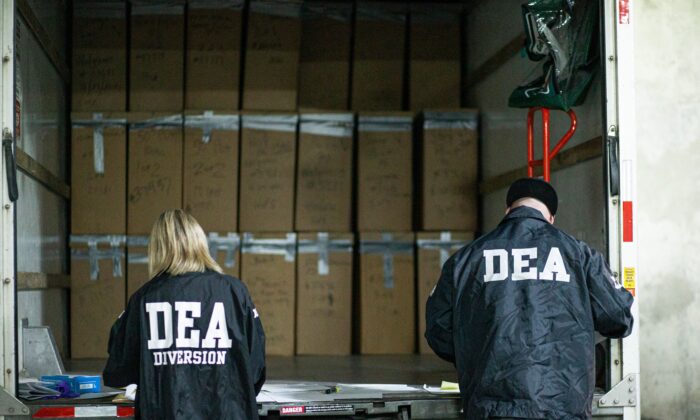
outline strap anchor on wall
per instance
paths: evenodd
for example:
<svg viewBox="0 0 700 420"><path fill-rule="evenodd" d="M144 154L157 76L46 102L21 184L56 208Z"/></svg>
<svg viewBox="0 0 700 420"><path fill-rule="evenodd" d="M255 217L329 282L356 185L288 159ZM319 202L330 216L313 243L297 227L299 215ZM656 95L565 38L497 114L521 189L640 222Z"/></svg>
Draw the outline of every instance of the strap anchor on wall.
<svg viewBox="0 0 700 420"><path fill-rule="evenodd" d="M558 154L575 133L577 126L577 118L575 113L572 108L567 112L571 121L569 129L550 152L550 109L543 107L533 107L529 109L527 120L527 133L528 173L528 177L534 177L534 168L537 166L543 166L543 177L546 182L550 182L550 164L552 159ZM542 115L543 155L542 159L535 160L534 155L534 116L539 110Z"/></svg>

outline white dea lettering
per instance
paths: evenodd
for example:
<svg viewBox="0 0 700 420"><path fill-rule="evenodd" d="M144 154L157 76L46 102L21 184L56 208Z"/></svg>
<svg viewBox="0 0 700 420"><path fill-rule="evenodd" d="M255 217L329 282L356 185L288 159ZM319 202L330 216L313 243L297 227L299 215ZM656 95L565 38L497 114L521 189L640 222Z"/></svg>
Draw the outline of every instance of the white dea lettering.
<svg viewBox="0 0 700 420"><path fill-rule="evenodd" d="M485 262L485 273L483 277L484 282L502 281L509 278L514 281L529 280L555 280L561 282L570 282L570 276L566 269L560 250L556 247L552 247L549 252L543 270L537 273L537 259L538 257L537 248L530 248L512 249L510 252L513 262L512 272L509 262L509 254L507 250L501 249L484 250L483 255Z"/></svg>
<svg viewBox="0 0 700 420"><path fill-rule="evenodd" d="M229 336L224 304L220 301L214 304L204 340L200 340L200 331L194 328L194 318L201 318L201 302L175 302L174 306L177 313L177 336L174 338L173 307L169 302L151 302L145 304L148 315L150 337L147 344L149 350L161 350L170 349L175 343L175 350L153 352L153 362L155 366L176 365L224 365L226 360L227 349L231 348L233 343ZM199 349L200 347L206 349L219 349L217 350L179 350L183 349Z"/></svg>

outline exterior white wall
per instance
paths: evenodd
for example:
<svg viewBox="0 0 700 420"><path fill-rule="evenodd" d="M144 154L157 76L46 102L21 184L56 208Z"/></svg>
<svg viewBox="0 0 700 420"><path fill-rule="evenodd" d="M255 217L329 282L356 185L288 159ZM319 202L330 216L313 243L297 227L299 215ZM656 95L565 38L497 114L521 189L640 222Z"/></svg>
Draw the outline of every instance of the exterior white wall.
<svg viewBox="0 0 700 420"><path fill-rule="evenodd" d="M697 277L697 268L700 264L700 106L700 0L636 0L634 4L636 91L636 108L638 159L638 194L639 276L642 395L642 417L649 419L700 419L700 340L697 324L700 317L700 281Z"/></svg>

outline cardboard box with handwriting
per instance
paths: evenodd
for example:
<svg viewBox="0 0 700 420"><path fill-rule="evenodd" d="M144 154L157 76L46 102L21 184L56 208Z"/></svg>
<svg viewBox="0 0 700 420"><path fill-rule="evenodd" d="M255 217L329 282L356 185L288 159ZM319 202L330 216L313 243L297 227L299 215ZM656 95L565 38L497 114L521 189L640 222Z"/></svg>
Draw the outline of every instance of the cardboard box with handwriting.
<svg viewBox="0 0 700 420"><path fill-rule="evenodd" d="M422 125L422 141L421 202L422 230L459 230L476 231L478 227L478 116L477 110L463 109L423 112Z"/></svg>
<svg viewBox="0 0 700 420"><path fill-rule="evenodd" d="M239 108L240 63L242 31L242 0L234 0L227 2L213 2L209 0L190 0L188 4L187 23L187 46L185 108L193 110L235 110Z"/></svg>
<svg viewBox="0 0 700 420"><path fill-rule="evenodd" d="M358 120L358 168L357 227L359 231L411 231L413 227L412 219L413 211L413 150L412 113L360 113Z"/></svg>
<svg viewBox="0 0 700 420"><path fill-rule="evenodd" d="M347 355L351 354L352 324L353 256L354 235L350 233L337 233L318 232L298 234L297 289L297 326L296 353L300 355Z"/></svg>
<svg viewBox="0 0 700 420"><path fill-rule="evenodd" d="M239 129L239 115L235 113L188 112L185 116L184 145L184 168L183 205L198 221L206 232L236 232L238 216Z"/></svg>
<svg viewBox="0 0 700 420"><path fill-rule="evenodd" d="M72 67L71 71L72 81L72 111L126 111L127 71L127 29L126 6L123 1L114 0L97 3L86 0L74 1L72 33Z"/></svg>
<svg viewBox="0 0 700 420"><path fill-rule="evenodd" d="M182 125L182 114L129 113L127 217L127 235L148 235L157 217L165 210L182 207L182 158L183 154Z"/></svg>
<svg viewBox="0 0 700 420"><path fill-rule="evenodd" d="M272 0L253 0L250 4L250 11L248 19L248 27L243 96L243 108L247 110L295 110L297 106L299 53L301 26L299 16L302 2L292 2L282 3Z"/></svg>
<svg viewBox="0 0 700 420"><path fill-rule="evenodd" d="M360 233L359 256L360 260L359 329L359 351L363 354L409 354L415 351L415 298L414 257L414 233L386 233Z"/></svg>
<svg viewBox="0 0 700 420"><path fill-rule="evenodd" d="M313 113L300 114L298 164L297 173L295 230L300 231L322 231L345 232L352 230L352 222L353 135L354 119L353 114Z"/></svg>
<svg viewBox="0 0 700 420"><path fill-rule="evenodd" d="M242 239L242 246L241 279L246 285L265 329L267 355L284 356L290 356L294 354L295 346L295 322L296 300L295 294L296 272L296 233L244 233Z"/></svg>
<svg viewBox="0 0 700 420"><path fill-rule="evenodd" d="M294 219L294 186L297 126L298 116L294 114L243 114L242 119L241 145L240 216L240 230L261 232L292 231Z"/></svg>
<svg viewBox="0 0 700 420"><path fill-rule="evenodd" d="M71 234L126 234L126 168L127 164L126 149L126 113L72 113L71 148Z"/></svg>
<svg viewBox="0 0 700 420"><path fill-rule="evenodd" d="M183 107L184 29L184 4L178 2L138 0L132 1L130 33L131 37L130 52L130 86L129 111L181 111Z"/></svg>

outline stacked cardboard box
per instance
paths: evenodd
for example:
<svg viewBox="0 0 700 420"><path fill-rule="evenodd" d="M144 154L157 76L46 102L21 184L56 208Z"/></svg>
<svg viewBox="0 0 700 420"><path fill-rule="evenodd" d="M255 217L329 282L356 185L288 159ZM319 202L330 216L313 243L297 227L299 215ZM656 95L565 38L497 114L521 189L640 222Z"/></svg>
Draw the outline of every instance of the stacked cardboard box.
<svg viewBox="0 0 700 420"><path fill-rule="evenodd" d="M177 1L149 0L133 0L132 4L130 70L130 86L129 111L180 111L183 107L184 30L184 5Z"/></svg>
<svg viewBox="0 0 700 420"><path fill-rule="evenodd" d="M130 237L137 236L147 237L150 233L154 222L164 210L182 207L183 168L182 163L183 150L182 127L182 114L144 113L130 113L129 118L128 185L127 200L127 233ZM143 263L130 258L128 262L128 292L129 296L148 280L149 276ZM142 242L141 247L129 247L129 258L133 255L144 255L146 244Z"/></svg>
<svg viewBox="0 0 700 420"><path fill-rule="evenodd" d="M461 5L429 4L411 4L410 54L410 109L418 111L427 108L454 108L459 106L461 93L461 57L460 34Z"/></svg>
<svg viewBox="0 0 700 420"><path fill-rule="evenodd" d="M395 113L373 114L365 113L359 115L358 126L358 181L357 226L359 231L411 231L413 227L412 219L413 209L413 168L412 115L407 113Z"/></svg>
<svg viewBox="0 0 700 420"><path fill-rule="evenodd" d="M301 1L293 1L283 3L273 0L253 0L250 5L248 27L243 96L243 108L249 110L295 110L297 105L298 71L301 24L300 26Z"/></svg>
<svg viewBox="0 0 700 420"><path fill-rule="evenodd" d="M237 231L239 148L239 115L232 113L198 113L188 112L185 116L184 167L184 177L183 196L184 208L196 218L206 232L224 233Z"/></svg>
<svg viewBox="0 0 700 420"><path fill-rule="evenodd" d="M71 178L71 224L72 234L71 249L71 327L72 357L77 358L105 357L109 330L112 324L124 308L125 279L123 274L124 256L124 236L126 229L126 115L117 113L91 114L74 113L72 117ZM87 318L91 321L87 329Z"/></svg>
<svg viewBox="0 0 700 420"><path fill-rule="evenodd" d="M428 354L433 353L424 337L426 326L426 303L441 274L442 267L450 256L474 239L474 234L470 232L418 232L416 241L418 252L417 264L418 282L418 323L419 353Z"/></svg>
<svg viewBox="0 0 700 420"><path fill-rule="evenodd" d="M354 237L351 233L306 233L298 235L297 302L296 354L348 355L351 351L352 325L353 244Z"/></svg>
<svg viewBox="0 0 700 420"><path fill-rule="evenodd" d="M234 110L239 108L240 57L242 28L242 0L233 0L226 2L207 0L190 0L188 4L187 21L187 47L185 109L208 110Z"/></svg>
<svg viewBox="0 0 700 420"><path fill-rule="evenodd" d="M354 44L352 95L352 108L356 110L375 111L385 110L392 111L403 109L404 65L404 56L406 37L406 5L393 3L360 2L357 5Z"/></svg>
<svg viewBox="0 0 700 420"><path fill-rule="evenodd" d="M126 79L127 66L126 47L127 43L126 6L124 2L116 0L102 2L98 4L86 0L74 1L72 72L72 110L93 112L102 111L126 111Z"/></svg>
<svg viewBox="0 0 700 420"><path fill-rule="evenodd" d="M415 352L415 289L414 266L414 233L360 233L360 301L358 338L360 354L406 354Z"/></svg>
<svg viewBox="0 0 700 420"><path fill-rule="evenodd" d="M242 238L241 277L247 286L265 329L267 354L289 356L294 354L295 346L295 316L296 304L295 293L296 233L267 233L261 234L245 233Z"/></svg>
<svg viewBox="0 0 700 420"><path fill-rule="evenodd" d="M427 111L423 113L422 139L422 230L457 230L476 231L478 222L478 187L477 183L478 169L478 152L477 111L464 109L451 111Z"/></svg>
<svg viewBox="0 0 700 420"><path fill-rule="evenodd" d="M351 218L352 210L353 136L354 116L350 114L327 114L309 113L300 115L298 165L297 174L295 227L297 231L322 231L345 232L352 230Z"/></svg>
<svg viewBox="0 0 700 420"><path fill-rule="evenodd" d="M328 2L308 4L303 5L299 77L299 109L309 108L337 110L348 109L350 63L351 55L351 26L352 8L351 4L337 2Z"/></svg>
<svg viewBox="0 0 700 420"><path fill-rule="evenodd" d="M296 136L298 116L294 114L244 114L242 118L241 158L240 231L276 232L293 230L295 157L296 149Z"/></svg>

